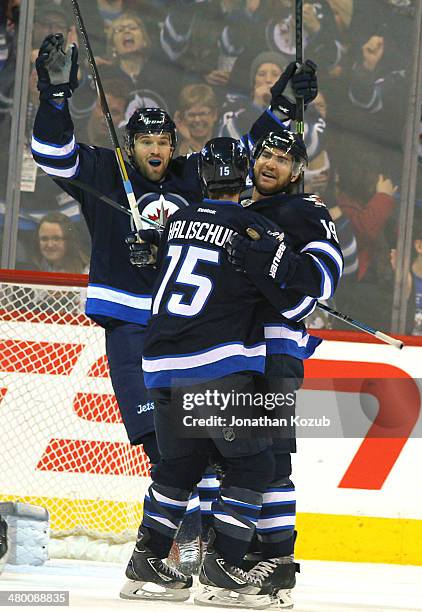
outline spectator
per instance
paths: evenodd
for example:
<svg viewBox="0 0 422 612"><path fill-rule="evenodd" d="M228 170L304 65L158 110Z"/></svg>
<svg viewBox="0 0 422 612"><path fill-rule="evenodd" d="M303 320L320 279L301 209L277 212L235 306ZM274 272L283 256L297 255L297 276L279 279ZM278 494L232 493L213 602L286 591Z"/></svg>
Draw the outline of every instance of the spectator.
<svg viewBox="0 0 422 612"><path fill-rule="evenodd" d="M381 168L376 149L368 146L363 147L360 141L350 141L348 151L336 156L338 168L338 197L337 202L342 212L349 220L357 241L359 265L356 280L351 277L340 288L336 295L339 308L352 314L354 318L362 320L374 327L390 329L391 319L391 298L393 291L394 277L390 259L390 251L395 238L387 233L387 223L391 221L396 202L394 198L397 188L391 179L380 172Z"/></svg>
<svg viewBox="0 0 422 612"><path fill-rule="evenodd" d="M35 12L33 31L33 47L38 49L45 37L50 34L54 34L59 32L63 34L68 43L76 42L76 30L73 21L73 15L71 10L66 10L57 4L51 3L39 3Z"/></svg>
<svg viewBox="0 0 422 612"><path fill-rule="evenodd" d="M186 73L188 82L203 81L212 86L224 88L228 81L233 64L237 56L245 47L245 41L252 42L253 38L245 37L245 26L250 16L248 12L250 7L259 6L260 0L247 0L243 9L237 0L212 0L205 2L198 0L174 0L166 17L161 35L161 45L169 60L179 69L182 74ZM236 38L241 46L237 47ZM254 51L256 46L252 44Z"/></svg>
<svg viewBox="0 0 422 612"><path fill-rule="evenodd" d="M215 128L218 117L218 108L217 99L212 88L208 85L204 84L192 84L184 87L180 93L177 110L174 116L174 118L178 131L179 141L177 149L177 155L183 155L200 151L208 140L214 136Z"/></svg>
<svg viewBox="0 0 422 612"><path fill-rule="evenodd" d="M249 96L237 95L228 95L225 103L223 106L223 116L219 128L219 135L235 138L240 138L242 134L246 133L248 128L269 105L271 100L271 95L270 90L272 86L277 80L284 69L287 65L288 61L282 54L275 52L262 52L256 56L252 62L248 80L250 88Z"/></svg>
<svg viewBox="0 0 422 612"><path fill-rule="evenodd" d="M88 257L80 249L77 236L74 229L73 223L66 216L61 213L50 213L41 219L37 232L36 243L34 251L33 262L35 269L51 272L86 273L88 264Z"/></svg>
<svg viewBox="0 0 422 612"><path fill-rule="evenodd" d="M267 50L279 52L286 57L287 62L295 61L295 36L293 3L287 3L283 0L279 0L277 13L269 20L265 22L259 21L250 23L248 31L243 39L255 41L253 45L247 45L238 57L231 73L229 87L235 91L243 93L249 69L257 52ZM337 65L341 58L341 46L338 40L340 38L332 10L327 0L321 0L317 2L305 2L303 6L304 42L304 50L306 57L310 58L318 64L320 72L326 73Z"/></svg>
<svg viewBox="0 0 422 612"><path fill-rule="evenodd" d="M360 125L360 129L377 136L380 142L395 147L400 143L404 126L405 118L406 87L404 70L395 70L388 56L386 46L388 42L384 37L373 35L362 46L361 53L354 65L349 77L350 81L348 92L349 100L351 104L347 110L354 121Z"/></svg>
<svg viewBox="0 0 422 612"><path fill-rule="evenodd" d="M115 66L105 65L101 67L101 80L116 130L125 123L126 111L131 98L129 96L132 83L128 76ZM75 129L79 139L82 141L87 141L97 146L110 147L110 138L107 126L101 106L100 100L95 91L90 89L89 96L92 101L90 105L91 111L87 121L75 121Z"/></svg>
<svg viewBox="0 0 422 612"><path fill-rule="evenodd" d="M131 95L133 101L128 112L130 116L137 107L159 107L169 111L170 103L175 94L174 77L169 71L164 55L160 55L152 47L150 38L142 19L134 13L126 12L112 22L109 38L109 48L112 58L112 63L120 68L132 81L132 88Z"/></svg>
<svg viewBox="0 0 422 612"><path fill-rule="evenodd" d="M316 194L324 199L328 184L331 164L327 149L326 136L326 128L327 106L326 99L322 92L319 92L318 96L309 106L306 112L305 119L305 130L304 137L308 152L309 162L308 166L305 170L305 191Z"/></svg>

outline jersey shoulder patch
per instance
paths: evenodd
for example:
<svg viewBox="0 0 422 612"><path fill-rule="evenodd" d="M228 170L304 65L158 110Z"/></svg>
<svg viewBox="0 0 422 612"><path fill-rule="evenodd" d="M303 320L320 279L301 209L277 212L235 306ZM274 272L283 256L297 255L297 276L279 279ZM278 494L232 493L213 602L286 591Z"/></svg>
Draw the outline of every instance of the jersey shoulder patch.
<svg viewBox="0 0 422 612"><path fill-rule="evenodd" d="M326 205L322 199L318 195L314 194L305 194L302 199L308 202L310 202L316 207L322 207L326 208Z"/></svg>

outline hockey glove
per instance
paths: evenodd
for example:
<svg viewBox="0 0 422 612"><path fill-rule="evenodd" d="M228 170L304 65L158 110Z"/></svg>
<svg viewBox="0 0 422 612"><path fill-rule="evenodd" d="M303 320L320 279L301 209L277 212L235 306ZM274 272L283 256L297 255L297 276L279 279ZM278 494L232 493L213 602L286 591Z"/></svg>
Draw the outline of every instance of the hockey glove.
<svg viewBox="0 0 422 612"><path fill-rule="evenodd" d="M38 76L38 82L37 86L40 93L40 100L67 98L71 97L72 93L78 86L78 50L76 45L71 45L66 53L63 48L64 42L63 34L60 33L47 36L44 40L40 48L38 56L36 60L36 68Z"/></svg>
<svg viewBox="0 0 422 612"><path fill-rule="evenodd" d="M129 248L129 258L132 265L139 267L153 266L156 262L157 249L159 245L160 238L160 234L159 230L149 229L132 232L126 237L125 241Z"/></svg>
<svg viewBox="0 0 422 612"><path fill-rule="evenodd" d="M255 276L267 276L281 285L288 271L288 257L285 257L287 246L284 240L284 233L278 233L267 230L259 226L247 229L248 237L244 237L234 233L225 245L228 256L229 262L234 266L236 270L245 272L252 277Z"/></svg>
<svg viewBox="0 0 422 612"><path fill-rule="evenodd" d="M296 104L296 98L304 98L305 108L314 100L318 93L318 85L316 73L317 67L315 63L310 60L306 60L306 62L297 70L298 65L294 62L290 63L275 84L271 87L271 109L278 111L291 120L295 120L297 111Z"/></svg>

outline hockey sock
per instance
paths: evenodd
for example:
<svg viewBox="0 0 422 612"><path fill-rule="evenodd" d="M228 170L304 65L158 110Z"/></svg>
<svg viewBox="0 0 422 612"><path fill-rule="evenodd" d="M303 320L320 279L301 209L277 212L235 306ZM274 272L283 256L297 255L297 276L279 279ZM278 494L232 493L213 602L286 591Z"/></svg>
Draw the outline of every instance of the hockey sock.
<svg viewBox="0 0 422 612"><path fill-rule="evenodd" d="M159 558L163 558L167 557L177 531L187 508L191 492L186 490L160 485L156 483L152 483L147 492L144 499L144 515L140 530L143 526L147 527L151 535L151 539L149 544L150 548Z"/></svg>
<svg viewBox="0 0 422 612"><path fill-rule="evenodd" d="M260 514L262 502L262 494L248 489L233 487L221 488L219 497L212 505L212 509L214 521L215 539L215 547L229 563L239 566L247 552L254 533L257 521Z"/></svg>
<svg viewBox="0 0 422 612"><path fill-rule="evenodd" d="M196 539L201 534L201 515L199 497L198 492L195 488L189 500L187 508L176 536L176 542L181 543L189 542Z"/></svg>
<svg viewBox="0 0 422 612"><path fill-rule="evenodd" d="M293 555L296 532L294 532L296 512L296 497L294 483L288 478L284 478L272 483L263 496L262 508L257 525L257 532L261 550L264 559L276 558Z"/></svg>
<svg viewBox="0 0 422 612"><path fill-rule="evenodd" d="M209 534L209 530L213 522L212 507L212 503L217 500L220 483L215 472L212 468L207 468L201 480L197 486L200 501L201 519L201 540L204 542L208 541Z"/></svg>

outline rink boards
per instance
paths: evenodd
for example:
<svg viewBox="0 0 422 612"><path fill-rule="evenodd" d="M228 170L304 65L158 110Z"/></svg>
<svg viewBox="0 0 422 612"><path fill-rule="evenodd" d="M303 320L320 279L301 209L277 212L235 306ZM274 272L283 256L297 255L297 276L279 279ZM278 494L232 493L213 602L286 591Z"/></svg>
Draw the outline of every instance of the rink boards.
<svg viewBox="0 0 422 612"><path fill-rule="evenodd" d="M422 564L422 495L419 470L422 463L422 449L419 441L421 398L419 379L422 369L422 346L413 345L401 350L369 342L359 335L345 336L325 332L326 339L306 367L307 380L298 400L300 410L309 415L315 405L337 423L324 438L324 430L301 429L294 464L294 477L298 498L298 557L311 559ZM80 500L89 501L93 497L118 532L125 530L124 513L116 512L122 504L132 500L136 509L134 521L138 521L139 501L146 483L144 461L139 457L139 472L133 455L128 473L116 461L116 453L126 445L124 428L120 422L101 422L101 417L89 421L75 410L75 395L86 394L110 396L112 392L109 379L103 372L96 378L91 367L104 357L103 331L97 328L74 327L72 331L72 362L66 369L32 368L0 364L0 409L3 416L0 437L2 454L6 459L1 469L0 490L2 499L22 498L40 503L52 498L63 509L52 528L65 529L74 518ZM15 323L13 332L15 339L39 343L44 355L48 343L67 344L62 350L69 350L69 340L61 337L61 327ZM64 470L45 460L49 452L57 452L58 447L62 456L81 448L86 449L76 462L69 457ZM101 461L89 462L90 453L101 454ZM31 401L21 392L27 385L31 388ZM336 411L340 403L342 415L336 422ZM59 410L53 398L60 398Z"/></svg>

